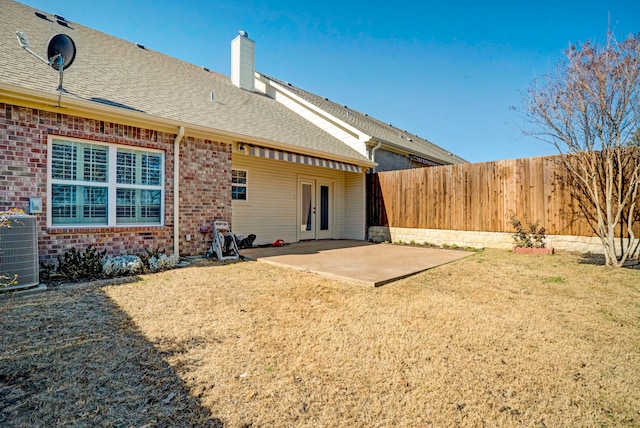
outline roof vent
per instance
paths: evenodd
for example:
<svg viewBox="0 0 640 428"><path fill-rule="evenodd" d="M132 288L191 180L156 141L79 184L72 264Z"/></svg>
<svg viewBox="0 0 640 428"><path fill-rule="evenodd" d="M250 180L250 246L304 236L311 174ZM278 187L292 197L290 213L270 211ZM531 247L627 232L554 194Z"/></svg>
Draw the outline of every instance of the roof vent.
<svg viewBox="0 0 640 428"><path fill-rule="evenodd" d="M58 20L66 21L65 17L60 15L54 14L54 17Z"/></svg>
<svg viewBox="0 0 640 428"><path fill-rule="evenodd" d="M146 50L145 46L143 44L136 42L135 44L138 48Z"/></svg>
<svg viewBox="0 0 640 428"><path fill-rule="evenodd" d="M247 37L248 39L249 35L248 32L247 32L243 30L239 30L238 33L239 35L243 37Z"/></svg>
<svg viewBox="0 0 640 428"><path fill-rule="evenodd" d="M33 13L38 17L42 19L49 20L49 19L46 14L36 11Z"/></svg>
<svg viewBox="0 0 640 428"><path fill-rule="evenodd" d="M65 27L70 28L70 27L67 21L59 19L58 18L56 22L60 25Z"/></svg>
<svg viewBox="0 0 640 428"><path fill-rule="evenodd" d="M210 70L210 69L204 66L201 67L203 71L209 72Z"/></svg>

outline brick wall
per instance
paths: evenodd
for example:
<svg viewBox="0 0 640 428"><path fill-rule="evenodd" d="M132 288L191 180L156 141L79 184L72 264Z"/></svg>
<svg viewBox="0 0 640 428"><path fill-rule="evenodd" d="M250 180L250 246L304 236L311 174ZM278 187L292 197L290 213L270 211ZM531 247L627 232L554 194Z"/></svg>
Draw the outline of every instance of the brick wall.
<svg viewBox="0 0 640 428"><path fill-rule="evenodd" d="M164 249L169 253L173 253L173 181L174 159L173 145L176 135L152 130L0 103L0 212L14 207L27 210L30 197L42 197L44 213L36 215L39 229L38 243L40 260L47 263L71 247L82 249L91 244L108 251L109 255L135 254L148 250ZM47 196L46 192L47 138L49 134L145 148L159 149L165 151L165 225L156 227L112 228L105 227L87 228L63 228L47 229L46 224ZM199 232L199 226L210 223L214 217L231 221L231 200L230 187L231 165L231 149L229 145L206 140L184 138L180 147L180 168L182 176L180 180L180 213L181 255L193 255L202 254L208 245ZM186 242L185 234L191 234L191 240Z"/></svg>
<svg viewBox="0 0 640 428"><path fill-rule="evenodd" d="M211 236L200 234L200 226L210 226L214 219L228 221L231 225L231 160L232 154L230 145L191 138L184 138L180 146L180 169L181 173L180 186L181 204L180 245L181 255L196 255L204 253L209 246ZM191 241L186 241L186 234L191 235Z"/></svg>

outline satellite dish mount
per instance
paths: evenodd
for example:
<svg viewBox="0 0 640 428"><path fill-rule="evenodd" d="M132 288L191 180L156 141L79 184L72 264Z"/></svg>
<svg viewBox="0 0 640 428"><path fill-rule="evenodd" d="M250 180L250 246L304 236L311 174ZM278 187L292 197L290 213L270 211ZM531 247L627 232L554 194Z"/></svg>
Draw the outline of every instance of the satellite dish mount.
<svg viewBox="0 0 640 428"><path fill-rule="evenodd" d="M74 61L76 53L76 47L71 37L65 34L59 34L55 35L49 40L47 48L47 59L43 58L31 49L27 36L24 32L18 31L16 33L20 46L25 50L49 66L58 71L59 75L59 81L57 89L60 95L65 91L63 87L63 71L69 67Z"/></svg>

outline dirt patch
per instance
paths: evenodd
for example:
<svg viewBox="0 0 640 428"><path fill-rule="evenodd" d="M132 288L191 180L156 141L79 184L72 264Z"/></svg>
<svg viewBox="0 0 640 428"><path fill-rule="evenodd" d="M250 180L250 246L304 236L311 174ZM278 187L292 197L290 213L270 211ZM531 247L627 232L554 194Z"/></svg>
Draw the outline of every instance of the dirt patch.
<svg viewBox="0 0 640 428"><path fill-rule="evenodd" d="M0 424L6 426L65 424L81 425L240 426L550 426L638 426L640 419L640 274L636 269L612 269L580 263L580 256L564 253L552 256L519 255L492 249L376 289L266 264L249 262L213 266L205 264L141 277L129 284L65 287L37 296L0 300L0 368Z"/></svg>

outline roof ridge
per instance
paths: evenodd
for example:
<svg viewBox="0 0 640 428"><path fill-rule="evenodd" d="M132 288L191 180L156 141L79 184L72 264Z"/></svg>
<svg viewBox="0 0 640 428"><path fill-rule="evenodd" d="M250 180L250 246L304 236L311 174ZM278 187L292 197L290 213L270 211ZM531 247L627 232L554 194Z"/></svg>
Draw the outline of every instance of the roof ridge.
<svg viewBox="0 0 640 428"><path fill-rule="evenodd" d="M319 101L329 103L336 107L343 109L348 112L346 120L350 119L348 114L356 114L366 121L372 122L376 125L394 132L398 134L398 138L423 145L426 144L437 150L442 151L441 155L451 157L458 161L467 161L462 158L452 153L446 149L436 144L425 138L397 127L389 123L376 118L358 110L351 108L344 104L338 103L327 98L313 93L289 83L258 71L258 73L267 79L271 80L285 87L288 87L295 91L301 92ZM353 123L352 126L359 127ZM411 150L407 146L406 150ZM319 105L318 107L322 109ZM413 139L414 137L417 141Z"/></svg>

